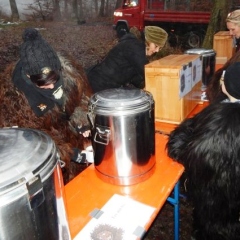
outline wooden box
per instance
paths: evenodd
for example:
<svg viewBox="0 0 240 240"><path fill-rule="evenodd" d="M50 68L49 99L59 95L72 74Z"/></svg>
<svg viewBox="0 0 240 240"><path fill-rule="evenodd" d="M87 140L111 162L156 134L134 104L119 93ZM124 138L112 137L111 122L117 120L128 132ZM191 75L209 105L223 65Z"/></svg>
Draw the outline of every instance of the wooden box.
<svg viewBox="0 0 240 240"><path fill-rule="evenodd" d="M202 57L199 55L192 55L184 54L182 55L170 55L159 60L157 60L145 65L145 89L151 93L152 93L155 103L155 121L171 123L179 123L187 117L187 116L201 100L200 101L201 95L202 61ZM184 91L182 93L182 79L183 75L187 81Z"/></svg>
<svg viewBox="0 0 240 240"><path fill-rule="evenodd" d="M216 52L216 56L217 60L219 57L226 57L228 61L229 58L230 59L235 51L235 47L233 38L234 37L230 36L229 31L219 31L214 35L213 48Z"/></svg>

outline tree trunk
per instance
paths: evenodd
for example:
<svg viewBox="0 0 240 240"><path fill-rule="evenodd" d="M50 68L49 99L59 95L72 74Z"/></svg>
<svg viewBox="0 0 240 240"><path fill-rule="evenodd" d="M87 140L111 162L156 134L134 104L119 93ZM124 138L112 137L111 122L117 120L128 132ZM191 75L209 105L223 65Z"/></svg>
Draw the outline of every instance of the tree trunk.
<svg viewBox="0 0 240 240"><path fill-rule="evenodd" d="M91 0L90 8L89 5L85 7L87 8L85 9L88 9L88 17L92 18L96 18L98 15L99 14L98 9L99 9L98 6L98 0Z"/></svg>
<svg viewBox="0 0 240 240"><path fill-rule="evenodd" d="M83 12L83 5L82 0L79 0L79 12L78 21L82 21L84 19Z"/></svg>
<svg viewBox="0 0 240 240"><path fill-rule="evenodd" d="M231 3L229 0L214 0L214 4L213 8L211 12L211 16L210 20L205 37L203 43L202 47L208 49L214 48L213 47L213 42L214 34L218 32L218 31L222 31L226 30L226 24L225 20L229 11Z"/></svg>
<svg viewBox="0 0 240 240"><path fill-rule="evenodd" d="M73 17L74 19L78 19L78 0L73 0L72 3L72 7Z"/></svg>
<svg viewBox="0 0 240 240"><path fill-rule="evenodd" d="M68 0L64 0L64 7L63 12L63 16L65 19L69 19L69 11L68 4Z"/></svg>
<svg viewBox="0 0 240 240"><path fill-rule="evenodd" d="M98 14L98 0L94 0L95 14L96 17Z"/></svg>
<svg viewBox="0 0 240 240"><path fill-rule="evenodd" d="M106 0L105 14L105 16L109 16L110 15L109 12L109 0Z"/></svg>
<svg viewBox="0 0 240 240"><path fill-rule="evenodd" d="M16 3L16 1L14 0L10 0L10 5L12 13L12 21L18 21L19 19L19 14L18 9Z"/></svg>
<svg viewBox="0 0 240 240"><path fill-rule="evenodd" d="M101 0L101 3L99 13L99 17L104 17L105 14L104 13L105 0Z"/></svg>
<svg viewBox="0 0 240 240"><path fill-rule="evenodd" d="M115 9L120 8L122 6L123 0L117 0L116 2Z"/></svg>
<svg viewBox="0 0 240 240"><path fill-rule="evenodd" d="M61 20L61 14L60 9L59 0L54 0L53 3L53 19L57 21Z"/></svg>

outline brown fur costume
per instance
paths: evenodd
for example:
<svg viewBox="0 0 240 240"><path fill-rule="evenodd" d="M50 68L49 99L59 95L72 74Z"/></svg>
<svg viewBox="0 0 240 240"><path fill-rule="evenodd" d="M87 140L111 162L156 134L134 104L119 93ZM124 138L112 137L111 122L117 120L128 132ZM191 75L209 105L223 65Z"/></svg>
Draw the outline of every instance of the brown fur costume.
<svg viewBox="0 0 240 240"><path fill-rule="evenodd" d="M37 117L32 110L24 94L16 89L11 79L15 64L10 64L0 76L0 99L1 105L0 116L1 114L0 123L0 127L10 127L15 126L27 128L32 128L44 131L54 140L59 150L61 159L66 163L64 178L65 182L66 183L80 172L82 167L78 163L69 162L73 153L73 148L83 149L84 141L86 141L83 136L76 131L75 128L84 124L88 124L86 113L89 97L91 95L84 72L81 66L68 57L68 59L58 54L62 67L63 85L64 97L66 98L65 107L65 111L64 115L56 106L41 117Z"/></svg>

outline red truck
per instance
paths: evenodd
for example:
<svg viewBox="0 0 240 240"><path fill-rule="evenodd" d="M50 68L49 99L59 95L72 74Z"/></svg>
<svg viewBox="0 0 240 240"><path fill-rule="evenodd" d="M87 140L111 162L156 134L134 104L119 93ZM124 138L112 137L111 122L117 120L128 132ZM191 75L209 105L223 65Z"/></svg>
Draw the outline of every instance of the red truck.
<svg viewBox="0 0 240 240"><path fill-rule="evenodd" d="M188 45L188 47L200 47L206 31L210 18L210 14L213 4L213 0L123 0L122 7L114 11L114 24L113 26L116 30L119 37L125 31L129 31L130 27L136 26L139 30L143 30L144 26L149 25L156 25L161 27L169 33L169 42L172 46L180 43L180 42Z"/></svg>

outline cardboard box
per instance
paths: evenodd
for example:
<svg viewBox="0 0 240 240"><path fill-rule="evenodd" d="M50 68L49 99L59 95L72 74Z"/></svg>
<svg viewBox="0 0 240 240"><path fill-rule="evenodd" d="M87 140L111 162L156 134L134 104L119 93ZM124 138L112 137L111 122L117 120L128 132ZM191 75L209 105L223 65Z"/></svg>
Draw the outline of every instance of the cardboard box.
<svg viewBox="0 0 240 240"><path fill-rule="evenodd" d="M201 92L202 64L202 57L199 55L192 55L184 54L182 55L170 55L150 63L145 66L145 89L150 92L151 92L155 101L155 121L174 123L179 123L187 117L187 116L200 101Z"/></svg>
<svg viewBox="0 0 240 240"><path fill-rule="evenodd" d="M235 47L234 40L232 36L230 36L229 31L219 31L214 35L213 48L216 52L216 57L226 57L228 61L233 55L235 51Z"/></svg>

